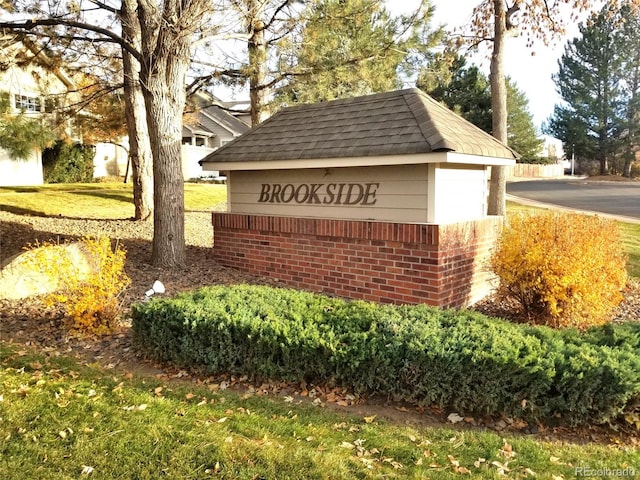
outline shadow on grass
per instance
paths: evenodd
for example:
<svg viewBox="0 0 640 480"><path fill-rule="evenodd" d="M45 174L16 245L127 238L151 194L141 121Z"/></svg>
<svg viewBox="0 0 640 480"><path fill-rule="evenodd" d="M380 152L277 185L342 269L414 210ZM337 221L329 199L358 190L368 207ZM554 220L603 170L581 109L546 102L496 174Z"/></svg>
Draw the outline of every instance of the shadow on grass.
<svg viewBox="0 0 640 480"><path fill-rule="evenodd" d="M9 205L0 204L0 210L18 215L28 216L66 220L80 221L84 220L91 221L107 222L120 221L137 221L132 217L108 218L81 216L71 216L59 214L57 215L47 214L43 212ZM12 222L4 222L8 224Z"/></svg>
<svg viewBox="0 0 640 480"><path fill-rule="evenodd" d="M42 191L43 189L36 186L31 187L27 186L28 187L0 187L0 193L34 193Z"/></svg>
<svg viewBox="0 0 640 480"><path fill-rule="evenodd" d="M126 192L109 191L99 190L85 190L81 191L70 192L76 195L87 196L100 198L122 202L130 204L134 203L133 202L132 195Z"/></svg>
<svg viewBox="0 0 640 480"><path fill-rule="evenodd" d="M71 183L48 183L39 185L15 186L0 186L0 193L41 193L67 192L105 190L121 190L125 191L130 189L129 185L119 182L115 184L91 183L81 183L77 184Z"/></svg>
<svg viewBox="0 0 640 480"><path fill-rule="evenodd" d="M45 217L49 215L47 215L40 211L22 208L11 205L1 204L0 202L0 210L11 213L19 215L32 216Z"/></svg>

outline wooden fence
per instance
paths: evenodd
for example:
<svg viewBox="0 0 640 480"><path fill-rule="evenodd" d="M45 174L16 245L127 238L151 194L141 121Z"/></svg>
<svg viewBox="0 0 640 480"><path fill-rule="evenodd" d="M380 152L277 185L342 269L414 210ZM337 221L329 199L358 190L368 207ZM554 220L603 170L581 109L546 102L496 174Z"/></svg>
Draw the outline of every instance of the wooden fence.
<svg viewBox="0 0 640 480"><path fill-rule="evenodd" d="M562 177L564 174L564 169L563 165L559 164L542 165L538 164L516 164L508 168L507 178L553 178Z"/></svg>

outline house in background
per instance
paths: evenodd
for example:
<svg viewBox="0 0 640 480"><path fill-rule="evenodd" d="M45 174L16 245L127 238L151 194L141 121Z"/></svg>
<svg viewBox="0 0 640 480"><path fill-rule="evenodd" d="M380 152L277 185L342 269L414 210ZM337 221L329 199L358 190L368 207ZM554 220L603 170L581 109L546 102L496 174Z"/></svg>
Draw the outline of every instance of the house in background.
<svg viewBox="0 0 640 480"><path fill-rule="evenodd" d="M93 162L94 166L94 178L117 177L122 178L126 175L130 180L132 174L130 165L128 169L128 158L129 146L128 137L124 137L113 143L100 142L95 145L96 150Z"/></svg>
<svg viewBox="0 0 640 480"><path fill-rule="evenodd" d="M56 115L60 108L73 102L79 95L73 91L77 88L72 78L48 56L40 46L28 40L6 35L0 37L0 95L5 96L9 104L8 114L22 114L38 118ZM191 96L192 111L185 116L182 139L182 169L185 180L203 177L217 177L219 172L203 171L198 161L214 150L231 141L249 129L248 124L241 120L243 114L238 112L238 117L228 111L243 109L237 102L228 104L208 93L202 92ZM0 149L0 186L40 185L44 183L42 153L39 149L34 149L26 160L11 158L8 152ZM94 161L94 178L131 176L131 170L128 166L128 140L125 136L114 143L97 143ZM82 141L73 134L70 123L66 136L76 141Z"/></svg>
<svg viewBox="0 0 640 480"><path fill-rule="evenodd" d="M562 163L566 159L563 147L563 143L560 139L553 137L549 135L543 135L540 137L544 143L543 142L541 157L545 158L549 158L553 163Z"/></svg>
<svg viewBox="0 0 640 480"><path fill-rule="evenodd" d="M7 114L23 114L35 118L51 115L55 115L55 111L66 102L70 92L75 88L71 78L47 56L43 50L33 42L6 35L0 38L0 95L4 96L9 105ZM43 184L42 152L38 149L34 149L26 160L12 158L7 151L0 149L0 186L36 185Z"/></svg>
<svg viewBox="0 0 640 480"><path fill-rule="evenodd" d="M191 107L185 116L182 135L182 169L185 180L201 178L219 178L219 171L204 171L198 162L211 152L235 139L250 128L243 118L242 113L237 114L229 112L240 108L238 102L232 103L227 103L205 92L199 92L190 99ZM127 171L131 175L131 170L127 169L128 153L128 140L124 138L116 144L108 143L99 143L96 147L96 155L94 159L94 177L116 176L123 177Z"/></svg>
<svg viewBox="0 0 640 480"><path fill-rule="evenodd" d="M187 179L205 177L219 177L219 171L204 171L198 162L210 153L225 145L250 129L249 125L243 121L242 113L231 113L238 108L238 103L226 103L206 92L198 92L189 100L194 110L187 115L183 126L182 153L183 176Z"/></svg>

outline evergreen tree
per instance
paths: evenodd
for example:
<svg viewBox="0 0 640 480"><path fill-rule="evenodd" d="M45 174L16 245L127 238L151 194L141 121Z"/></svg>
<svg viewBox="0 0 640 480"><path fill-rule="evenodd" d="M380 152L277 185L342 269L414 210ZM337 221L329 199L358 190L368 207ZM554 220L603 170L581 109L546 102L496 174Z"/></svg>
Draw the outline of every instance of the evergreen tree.
<svg viewBox="0 0 640 480"><path fill-rule="evenodd" d="M440 57L437 61L447 66L438 65L432 66L428 71L424 70L418 81L417 86L435 99L442 102L449 108L464 118L488 133L492 133L491 89L488 78L474 65L467 67L465 58L461 56L449 57L445 56ZM511 80L507 78L507 117L508 145L521 155L520 162L527 163L534 163L540 161L539 156L543 141L538 139L531 115L528 108L528 101L526 96Z"/></svg>
<svg viewBox="0 0 640 480"><path fill-rule="evenodd" d="M425 53L438 39L441 31L427 32L428 23L433 11L424 1L418 17L393 17L380 0L319 0L308 5L305 15L306 19L300 35L296 40L281 44L282 71L294 71L291 81L278 92L277 99L280 104L311 103L398 89L402 84L398 74L403 67L409 66L412 54Z"/></svg>
<svg viewBox="0 0 640 480"><path fill-rule="evenodd" d="M417 82L417 87L426 92L433 98L443 103L449 108L464 118L488 133L491 133L491 96L490 87L487 77L474 65L467 67L465 57L457 55L453 57L444 54L435 61L441 65L430 65L428 70L424 68Z"/></svg>
<svg viewBox="0 0 640 480"><path fill-rule="evenodd" d="M620 161L615 165L620 169L623 176L630 177L632 166L636 159L636 153L637 147L640 143L640 15L633 11L627 6L623 6L622 13L625 20L622 31L623 36L626 47L623 52L625 56L625 65L624 69L628 100L626 115L626 124L623 135L623 149Z"/></svg>
<svg viewBox="0 0 640 480"><path fill-rule="evenodd" d="M580 36L570 41L567 45L559 63L559 69L554 79L564 103L555 107L554 113L549 122L548 132L565 142L567 154L575 154L579 160L598 160L601 175L609 174L612 162L621 152L624 145L622 138L627 125L628 91L624 81L625 75L625 50L629 48L624 38L623 30L618 27L623 20L621 15L629 14L629 10L618 10L611 4L607 4L601 12L592 16L588 23L580 25Z"/></svg>
<svg viewBox="0 0 640 480"><path fill-rule="evenodd" d="M522 163L540 163L542 160L540 156L544 141L538 137L528 105L529 103L525 93L518 89L511 79L507 78L507 121L508 145L521 155L517 162Z"/></svg>

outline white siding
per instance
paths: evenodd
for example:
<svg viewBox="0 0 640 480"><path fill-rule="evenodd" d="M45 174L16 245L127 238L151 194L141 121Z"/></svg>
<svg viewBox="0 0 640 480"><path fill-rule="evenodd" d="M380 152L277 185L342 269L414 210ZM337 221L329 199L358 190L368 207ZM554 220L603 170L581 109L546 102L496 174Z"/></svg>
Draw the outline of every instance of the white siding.
<svg viewBox="0 0 640 480"><path fill-rule="evenodd" d="M41 185L44 183L43 178L43 172L40 151L34 150L27 160L14 160L9 157L6 151L0 149L0 186L18 186Z"/></svg>
<svg viewBox="0 0 640 480"><path fill-rule="evenodd" d="M0 62L5 68L0 69L0 93L8 94L11 108L9 113L18 113L19 109L15 109L16 95L27 97L39 100L40 106L46 110L47 103L46 98L50 95L67 93L67 88L59 77L40 66L36 62L32 62L23 68L18 66L15 60L16 54L21 53L31 58L31 53L19 43L0 50ZM34 151L27 160L10 159L7 151L0 150L0 185L6 186L39 185L43 183L43 177L41 157L41 151ZM37 118L43 114L39 112L25 112L26 117Z"/></svg>
<svg viewBox="0 0 640 480"><path fill-rule="evenodd" d="M0 62L6 63L7 68L0 70L0 91L9 93L12 108L15 106L15 95L22 95L30 97L39 97L41 100L41 105L44 105L44 97L48 95L57 94L62 94L67 92L67 88L57 76L49 72L35 62L31 62L28 66L23 68L18 66L15 61L14 56L18 50L24 53L28 56L32 56L32 54L17 44L0 52Z"/></svg>
<svg viewBox="0 0 640 480"><path fill-rule="evenodd" d="M201 146L183 145L181 146L182 168L184 179L186 180L199 178L203 176L203 170L198 161L216 149ZM219 172L213 171L207 171L206 176L217 176Z"/></svg>
<svg viewBox="0 0 640 480"><path fill-rule="evenodd" d="M441 224L457 222L482 218L486 216L487 188L487 171L484 166L466 165L437 164L432 167L433 173L430 179L434 185L432 202L434 207L429 216L429 222Z"/></svg>
<svg viewBox="0 0 640 480"><path fill-rule="evenodd" d="M121 142L123 146L107 143L98 143L96 146L96 154L94 158L94 178L109 176L124 176L126 170L128 159L128 141L125 137ZM183 177L186 180L203 177L203 170L198 161L216 149L211 148L186 145L182 145L181 148ZM208 171L204 173L207 176L218 176L218 171ZM133 173L129 168L129 177Z"/></svg>
<svg viewBox="0 0 640 480"><path fill-rule="evenodd" d="M94 166L94 178L110 176L118 176L123 177L127 171L128 153L128 139L121 140L122 145L118 145L111 143L96 143L96 151L93 162ZM130 178L132 174L131 168L128 169Z"/></svg>

